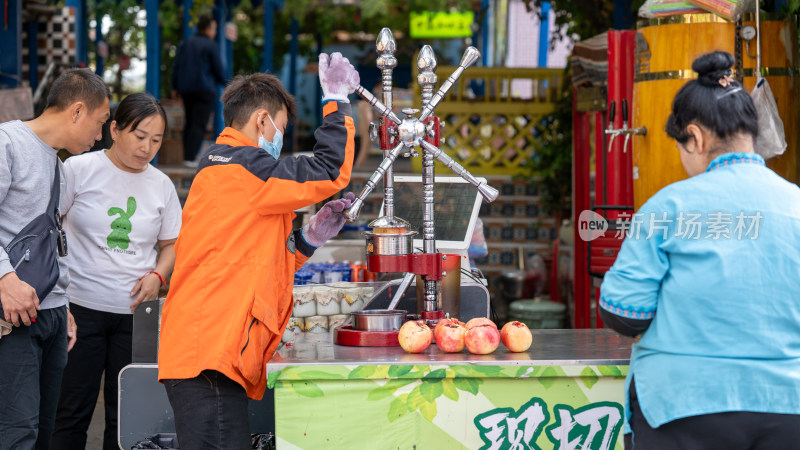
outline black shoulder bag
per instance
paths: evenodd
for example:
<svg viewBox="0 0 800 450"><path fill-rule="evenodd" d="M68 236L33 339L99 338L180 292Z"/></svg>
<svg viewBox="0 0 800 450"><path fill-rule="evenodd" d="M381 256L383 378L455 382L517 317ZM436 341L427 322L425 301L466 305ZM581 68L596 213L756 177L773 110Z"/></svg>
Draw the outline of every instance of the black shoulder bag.
<svg viewBox="0 0 800 450"><path fill-rule="evenodd" d="M35 218L20 231L5 248L10 260L18 277L33 287L40 301L43 301L55 286L59 277L58 256L66 256L66 238L61 226L61 217L58 209L60 197L60 176L58 162L56 158L55 174L49 203L45 212Z"/></svg>

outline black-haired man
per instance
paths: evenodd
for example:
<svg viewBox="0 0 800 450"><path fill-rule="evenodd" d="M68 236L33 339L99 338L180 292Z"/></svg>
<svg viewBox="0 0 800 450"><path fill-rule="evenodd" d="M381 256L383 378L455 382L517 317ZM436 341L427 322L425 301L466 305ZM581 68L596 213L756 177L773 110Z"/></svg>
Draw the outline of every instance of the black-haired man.
<svg viewBox="0 0 800 450"><path fill-rule="evenodd" d="M0 393L2 400L0 411L0 449L48 449L53 429L60 385L69 350L75 342L76 327L67 309L66 287L69 282L66 267L60 267L58 281L47 296L41 300L32 286L19 278L16 271L19 261L11 261L5 247L29 222L47 211L56 169L63 170L56 151L63 148L75 155L89 150L102 135L102 127L109 117L110 91L101 78L88 69L75 69L62 74L54 83L47 99L47 106L42 115L28 122L12 121L0 124L0 298L4 319L14 325L12 331L0 339Z"/></svg>

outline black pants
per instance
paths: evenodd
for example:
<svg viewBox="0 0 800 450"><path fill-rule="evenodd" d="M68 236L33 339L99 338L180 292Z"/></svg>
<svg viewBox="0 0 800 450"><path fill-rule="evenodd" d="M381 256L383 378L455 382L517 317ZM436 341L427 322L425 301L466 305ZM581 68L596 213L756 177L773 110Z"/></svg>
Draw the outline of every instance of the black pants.
<svg viewBox="0 0 800 450"><path fill-rule="evenodd" d="M164 385L174 413L178 444L181 450L234 450L251 448L247 394L242 386L217 371L205 370L197 377L189 379L164 380Z"/></svg>
<svg viewBox="0 0 800 450"><path fill-rule="evenodd" d="M67 361L67 330L66 306L38 311L36 322L28 326L14 327L10 334L0 338L0 449L26 450L30 449L45 450L49 448L55 418L62 373Z"/></svg>
<svg viewBox="0 0 800 450"><path fill-rule="evenodd" d="M800 415L745 412L730 412L700 415L676 420L667 423L655 429L651 428L642 415L632 379L630 391L631 427L634 433L625 435L625 450L632 450L787 450L800 448Z"/></svg>
<svg viewBox="0 0 800 450"><path fill-rule="evenodd" d="M129 314L118 314L99 311L72 304L71 309L78 328L78 335L76 343L69 355L62 381L56 420L51 449L86 449L87 433L98 398L102 376L105 371L104 394L105 416L105 428L103 442L104 450L119 449L117 436L118 410L118 373L132 360L132 328L133 316Z"/></svg>
<svg viewBox="0 0 800 450"><path fill-rule="evenodd" d="M183 133L184 160L189 161L194 160L205 136L208 122L212 112L213 112L217 95L211 92L180 92L184 104L185 118Z"/></svg>

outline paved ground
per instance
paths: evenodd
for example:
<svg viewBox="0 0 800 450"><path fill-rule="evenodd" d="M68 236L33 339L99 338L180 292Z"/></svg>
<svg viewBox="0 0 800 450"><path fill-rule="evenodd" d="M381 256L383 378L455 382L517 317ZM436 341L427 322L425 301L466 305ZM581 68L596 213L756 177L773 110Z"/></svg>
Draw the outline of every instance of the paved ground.
<svg viewBox="0 0 800 450"><path fill-rule="evenodd" d="M88 432L86 450L102 450L103 444L103 436L105 424L104 414L103 389L101 385L100 393Z"/></svg>

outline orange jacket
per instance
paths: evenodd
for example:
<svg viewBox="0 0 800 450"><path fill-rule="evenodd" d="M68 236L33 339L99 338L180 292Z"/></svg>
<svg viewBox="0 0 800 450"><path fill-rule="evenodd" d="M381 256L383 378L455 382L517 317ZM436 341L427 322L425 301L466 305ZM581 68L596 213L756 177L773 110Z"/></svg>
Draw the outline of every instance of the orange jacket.
<svg viewBox="0 0 800 450"><path fill-rule="evenodd" d="M349 182L353 162L355 130L349 104L330 102L325 105L323 123L315 133L314 157L288 157L276 160L235 129L226 127L202 159L183 210L182 227L175 246L176 262L162 316L159 355L159 380L196 378L203 370L216 370L242 385L251 399L262 399L266 386L265 366L276 350L292 310L292 290L294 273L314 251L292 227L293 210L321 201L342 190Z"/></svg>

